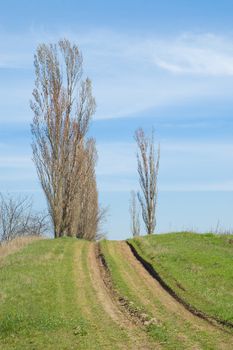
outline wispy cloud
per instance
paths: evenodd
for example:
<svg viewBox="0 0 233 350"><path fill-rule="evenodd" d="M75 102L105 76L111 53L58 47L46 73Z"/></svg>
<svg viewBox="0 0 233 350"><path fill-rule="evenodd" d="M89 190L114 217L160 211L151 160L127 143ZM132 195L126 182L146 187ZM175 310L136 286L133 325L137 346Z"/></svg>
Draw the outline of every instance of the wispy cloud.
<svg viewBox="0 0 233 350"><path fill-rule="evenodd" d="M233 181L229 180L225 180L227 181L212 182L214 181L207 182L203 181L190 182L186 184L184 183L174 183L171 185L168 184L160 186L160 191L171 192L219 192L217 191L226 192L232 192L233 190Z"/></svg>
<svg viewBox="0 0 233 350"><path fill-rule="evenodd" d="M156 65L170 72L178 74L186 74L212 76L233 76L233 41L230 39L207 33L209 34L198 34L200 35L187 34L171 39L158 42L157 43L152 41L150 44L152 56Z"/></svg>
<svg viewBox="0 0 233 350"><path fill-rule="evenodd" d="M42 42L51 42L56 41L59 37L59 33L58 35L47 31L41 26L37 28L31 26L27 32L7 32L3 30L0 30L0 40L1 44L0 51L0 69L10 68L11 69L31 69L33 66L33 60L34 52L38 44Z"/></svg>
<svg viewBox="0 0 233 350"><path fill-rule="evenodd" d="M233 173L233 143L189 142L173 142L165 141L161 143L161 161L159 177L159 189L162 191L233 191L233 182L231 174ZM138 184L137 180L136 149L133 143L107 143L98 145L100 157L99 164L97 169L98 181L101 191L129 191L137 188Z"/></svg>
<svg viewBox="0 0 233 350"><path fill-rule="evenodd" d="M114 176L122 175L133 174L132 173L136 166L136 158L135 156L136 152L136 148L134 144L130 143L119 143L101 143L97 144L98 153L99 155L99 160L97 166L97 174L101 176L102 175L106 176L107 175L116 175Z"/></svg>
<svg viewBox="0 0 233 350"><path fill-rule="evenodd" d="M233 170L233 144L221 142L193 142L189 141L183 142L173 141L161 141L161 162L159 176L159 191L166 191L233 191L233 182L232 178ZM136 154L136 147L134 143L130 142L117 142L101 143L97 144L99 156L99 160L97 168L97 175L99 188L101 192L128 192L132 189L138 189ZM9 190L14 187L16 182L21 186L25 187L29 183L38 190L38 182L35 169L30 155L13 153L11 149L11 153L4 154L0 154L0 166L1 170L0 181L5 183L5 187Z"/></svg>
<svg viewBox="0 0 233 350"><path fill-rule="evenodd" d="M227 181L211 182L199 181L186 183L182 182L175 182L171 184L167 183L160 183L158 188L159 192L233 192L233 181L229 180ZM101 192L112 192L110 193L119 192L126 192L130 193L131 190L138 190L138 184L136 180L130 179L132 180L126 179L118 179L118 181L114 181L113 179L105 180L99 179L99 187L101 190Z"/></svg>
<svg viewBox="0 0 233 350"><path fill-rule="evenodd" d="M28 168L32 169L33 167L33 163L31 159L33 157L29 156L1 156L0 154L0 168Z"/></svg>
<svg viewBox="0 0 233 350"><path fill-rule="evenodd" d="M24 35L0 33L0 39L3 44L0 49L0 68L27 68L31 70L30 79L20 84L22 90L6 85L4 81L1 82L0 89L4 101L11 101L11 97L15 90L15 97L19 96L24 104L28 101L33 84L33 54L38 43L55 41L59 38L65 36L78 43L84 54L85 71L92 78L94 91L97 102L97 108L96 119L103 119L133 116L147 110L155 109L162 106L168 106L185 103L189 101L207 98L230 98L230 93L233 89L233 82L229 79L233 74L233 40L229 37L224 37L211 33L195 35L190 33L171 37L160 37L155 34L147 37L128 35L105 30L85 31L62 31L54 33L48 33L43 28L38 30L34 28ZM18 76L15 81L16 88L24 77L22 72L22 77ZM28 119L26 113L24 118Z"/></svg>
<svg viewBox="0 0 233 350"><path fill-rule="evenodd" d="M215 34L207 33L197 35L191 34L169 37L159 37L155 35L146 38L130 36L108 32L98 32L87 35L80 40L87 58L87 65L91 68L94 78L94 86L98 104L97 118L101 119L128 116L150 109L155 109L159 107L180 104L205 98L229 98L229 91L233 89L233 84L229 78L233 73L233 40L229 37L222 37Z"/></svg>

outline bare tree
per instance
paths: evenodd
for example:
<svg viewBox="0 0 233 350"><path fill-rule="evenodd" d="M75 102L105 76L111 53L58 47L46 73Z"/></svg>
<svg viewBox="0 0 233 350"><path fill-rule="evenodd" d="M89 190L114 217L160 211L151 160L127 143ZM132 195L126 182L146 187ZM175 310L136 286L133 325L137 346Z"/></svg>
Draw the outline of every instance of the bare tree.
<svg viewBox="0 0 233 350"><path fill-rule="evenodd" d="M90 240L94 239L97 232L98 221L97 218L99 208L98 203L98 193L96 183L95 171L95 167L97 159L97 153L95 145L95 141L92 139L90 139L85 142L82 142L82 156L80 169L78 176L79 176L78 191L73 205L70 212L73 216L72 221L71 219L72 226L70 229L73 235L79 238L84 238Z"/></svg>
<svg viewBox="0 0 233 350"><path fill-rule="evenodd" d="M142 213L143 220L148 234L153 234L156 226L156 214L155 216L157 201L157 180L159 168L160 154L160 146L158 146L157 154L155 153L154 144L154 137L153 130L151 137L147 137L144 132L140 127L135 133L135 139L138 147L137 160L138 171L139 179L139 183L141 188L141 192L138 192L138 198L141 205Z"/></svg>
<svg viewBox="0 0 233 350"><path fill-rule="evenodd" d="M40 236L44 236L48 234L50 234L50 223L48 219L48 214L47 214L44 212L40 212L36 213L32 212L29 217L29 219L28 224L26 228L25 235Z"/></svg>
<svg viewBox="0 0 233 350"><path fill-rule="evenodd" d="M39 179L47 200L49 211L54 228L54 237L59 237L64 235L81 237L90 235L83 231L83 225L80 221L81 214L89 212L85 203L90 200L95 207L95 211L98 211L98 203L94 169L95 159L95 146L87 146L92 143L85 140L91 118L95 110L95 101L92 95L91 81L87 78L83 81L83 59L78 47L71 44L68 40L64 39L57 44L39 45L34 60L36 79L33 94L34 99L31 103L31 107L34 113L34 117L32 125L33 143L33 159L35 163ZM87 192L82 192L92 175L92 181L88 185L94 194L92 198L86 198ZM96 227L92 227L91 237L95 236ZM91 155L87 152L92 147Z"/></svg>
<svg viewBox="0 0 233 350"><path fill-rule="evenodd" d="M131 232L133 236L139 236L140 234L140 223L139 212L137 204L137 199L135 191L131 191L130 202L130 207L129 207L131 222Z"/></svg>
<svg viewBox="0 0 233 350"><path fill-rule="evenodd" d="M39 213L32 213L32 202L29 197L12 197L14 196L0 194L0 242L8 241L21 236L29 236L34 235L38 236L42 235L46 233L48 229L48 222L45 214Z"/></svg>

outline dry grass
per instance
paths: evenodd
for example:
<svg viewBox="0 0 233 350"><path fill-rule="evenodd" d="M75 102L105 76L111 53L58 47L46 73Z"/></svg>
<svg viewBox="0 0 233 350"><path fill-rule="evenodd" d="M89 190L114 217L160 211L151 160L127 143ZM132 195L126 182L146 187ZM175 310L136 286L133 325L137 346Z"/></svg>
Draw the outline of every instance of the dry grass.
<svg viewBox="0 0 233 350"><path fill-rule="evenodd" d="M14 253L20 250L27 245L36 240L42 239L40 238L42 237L34 236L27 236L23 237L19 237L12 240L8 242L0 244L0 260L4 258L10 254Z"/></svg>

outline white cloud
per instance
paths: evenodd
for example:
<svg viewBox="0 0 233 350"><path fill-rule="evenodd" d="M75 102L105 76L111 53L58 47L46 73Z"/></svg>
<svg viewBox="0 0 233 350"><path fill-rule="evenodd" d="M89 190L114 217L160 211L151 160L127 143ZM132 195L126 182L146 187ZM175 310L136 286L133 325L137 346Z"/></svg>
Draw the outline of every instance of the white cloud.
<svg viewBox="0 0 233 350"><path fill-rule="evenodd" d="M134 115L143 111L163 106L169 106L207 98L218 99L231 99L230 92L233 88L233 81L229 79L233 74L233 40L212 34L193 35L189 34L167 38L160 38L156 36L149 38L131 37L109 32L98 32L83 40L83 46L88 58L87 63L94 74L93 78L95 93L98 102L97 119L115 118ZM98 69L97 80L95 74Z"/></svg>
<svg viewBox="0 0 233 350"><path fill-rule="evenodd" d="M30 170L33 166L33 163L31 159L33 157L29 156L1 156L0 154L0 168L30 168Z"/></svg>
<svg viewBox="0 0 233 350"><path fill-rule="evenodd" d="M215 182L210 182L200 181L194 182L188 181L186 184L182 182L177 182L170 184L165 184L160 182L158 186L158 191L161 192L233 192L233 181L229 181ZM101 179L98 183L101 192L126 192L130 193L131 190L138 190L138 184L136 180L125 180L121 179L116 181L110 180L101 181Z"/></svg>
<svg viewBox="0 0 233 350"><path fill-rule="evenodd" d="M159 191L175 191L179 192L196 191L233 191L233 143L189 142L181 142L161 141L161 162L159 176ZM130 142L111 142L107 143L98 143L99 160L97 168L97 180L100 192L127 192L138 187L136 156L136 148L134 143ZM13 188L16 182L25 188L25 185L31 184L38 190L39 186L35 169L30 156L26 154L20 155L9 153L6 155L0 155L0 165L1 171L0 180L8 190Z"/></svg>
<svg viewBox="0 0 233 350"><path fill-rule="evenodd" d="M233 144L227 143L195 142L167 142L161 142L161 159L159 177L159 191L233 191L233 182L232 178L233 170ZM135 158L136 149L134 143L106 143L98 145L99 153L99 162L97 170L98 182L101 191L108 191L112 192L119 191L129 191L138 187L136 157Z"/></svg>
<svg viewBox="0 0 233 350"><path fill-rule="evenodd" d="M52 42L57 40L60 36L56 34L50 33L42 27L36 28L30 27L27 32L15 33L17 32L8 32L1 30L0 33L0 40L1 44L0 51L0 68L23 69L29 69L33 67L33 58L35 50L38 44L42 42Z"/></svg>
<svg viewBox="0 0 233 350"><path fill-rule="evenodd" d="M133 169L135 169L136 165L136 156L135 158L136 150L135 145L131 143L119 143L101 143L97 144L97 147L99 156L99 160L97 166L97 175L101 176L102 175L106 176L107 175L111 175L116 176L120 174L123 175L132 174Z"/></svg>
<svg viewBox="0 0 233 350"><path fill-rule="evenodd" d="M184 159L185 161L187 157L193 161L199 158L207 159L212 163L217 164L221 160L227 163L233 163L233 143L215 142L201 142L185 141L181 142L165 140L160 141L161 147L161 156L170 161L170 157L174 158L174 162ZM98 175L119 174L133 174L136 166L136 155L137 149L135 143L129 142L111 142L101 143L100 141L97 145L99 155L98 170Z"/></svg>
<svg viewBox="0 0 233 350"><path fill-rule="evenodd" d="M162 147L165 152L172 152L180 154L190 154L195 153L198 155L205 155L209 157L211 155L216 158L221 157L228 157L232 158L233 156L233 144L228 142L197 142L199 141L193 142L195 141L173 142L164 140L162 143Z"/></svg>
<svg viewBox="0 0 233 350"><path fill-rule="evenodd" d="M230 98L233 87L233 82L229 79L233 74L233 40L229 37L222 37L215 34L184 34L179 36L165 37L152 36L148 37L136 36L99 30L91 31L76 31L71 32L62 30L56 33L49 33L42 29L31 29L27 34L12 34L0 33L0 40L2 44L0 50L0 68L11 67L33 69L33 54L38 43L55 41L59 38L65 36L78 43L84 54L84 62L86 71L93 81L94 92L97 102L97 108L96 119L118 118L135 115L147 110L155 109L159 107L185 103L188 101L209 98ZM7 83L6 79L1 81L0 88L0 102L5 109L7 103L11 108L12 94L17 98L17 110L21 110L19 105L21 100L22 108L28 104L33 84L33 73L31 73L30 79L24 80L23 70L22 75L15 78L15 85ZM19 119L29 119L30 111L19 117ZM4 120L4 113L2 112L0 118Z"/></svg>
<svg viewBox="0 0 233 350"><path fill-rule="evenodd" d="M162 185L159 187L160 191L171 192L196 192L200 191L200 192L204 191L209 192L216 191L216 192L220 191L225 192L229 192L233 191L233 181L229 180L228 181L216 182L203 182L205 181L199 182L190 182L186 184L182 183L175 183L171 185Z"/></svg>
<svg viewBox="0 0 233 350"><path fill-rule="evenodd" d="M203 34L197 35L187 34L179 37L157 43L155 42L151 42L151 51L155 64L164 69L173 73L180 74L190 74L210 76L233 76L233 41L213 34Z"/></svg>

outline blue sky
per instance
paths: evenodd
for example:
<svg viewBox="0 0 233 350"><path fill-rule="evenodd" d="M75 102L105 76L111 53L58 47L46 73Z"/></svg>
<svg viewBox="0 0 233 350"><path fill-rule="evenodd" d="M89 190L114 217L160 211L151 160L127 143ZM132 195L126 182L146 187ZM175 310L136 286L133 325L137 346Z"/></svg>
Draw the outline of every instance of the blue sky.
<svg viewBox="0 0 233 350"><path fill-rule="evenodd" d="M233 187L233 2L224 0L206 1L177 0L117 1L9 1L0 3L0 191L26 193L33 196L35 208L42 209L45 203L31 159L31 148L30 123L32 116L29 106L34 77L33 66L33 54L39 42L53 42L64 36L78 44L84 55L85 73L91 78L98 107L89 133L96 138L99 154L97 173L98 185L102 204L109 207L109 213L105 227L109 237L116 240L130 236L128 206L130 189L138 189L133 135L136 128L142 126L147 132L154 126L156 139L161 145L161 163L159 177L159 197L157 212L157 232L191 229L203 231L215 229L218 223L224 229L232 229Z"/></svg>

